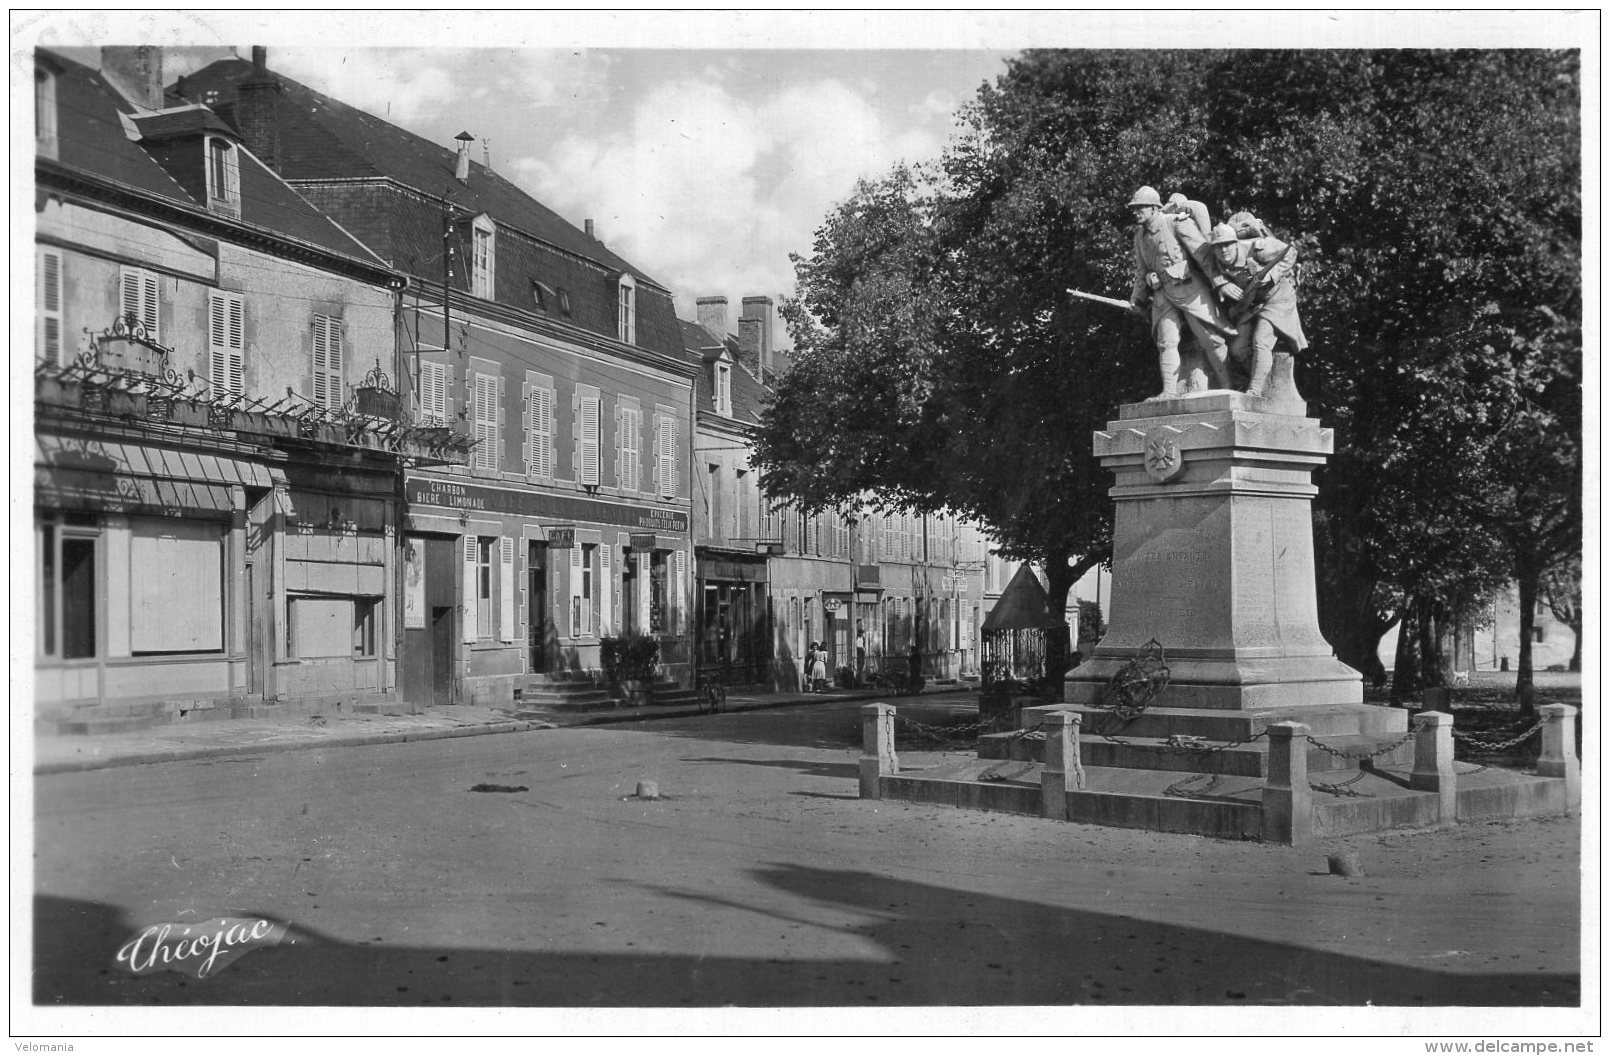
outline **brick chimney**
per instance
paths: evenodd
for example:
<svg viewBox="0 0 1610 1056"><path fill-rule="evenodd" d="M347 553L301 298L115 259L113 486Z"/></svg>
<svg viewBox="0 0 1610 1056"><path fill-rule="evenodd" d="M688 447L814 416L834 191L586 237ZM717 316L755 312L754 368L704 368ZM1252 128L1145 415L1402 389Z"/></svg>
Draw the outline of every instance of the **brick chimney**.
<svg viewBox="0 0 1610 1056"><path fill-rule="evenodd" d="M728 297L716 295L697 298L697 322L707 330L716 342L724 342L728 335L727 324Z"/></svg>
<svg viewBox="0 0 1610 1056"><path fill-rule="evenodd" d="M135 104L151 110L164 109L163 66L162 50L159 46L140 45L136 46L109 46L101 48L101 70Z"/></svg>
<svg viewBox="0 0 1610 1056"><path fill-rule="evenodd" d="M758 320L760 324L760 337L755 376L762 379L775 373L772 355L773 349L773 331L774 305L772 299L766 296L745 296L742 301L741 319L751 319Z"/></svg>
<svg viewBox="0 0 1610 1056"><path fill-rule="evenodd" d="M741 366L753 377L764 382L765 378L762 363L763 328L760 320L752 317L740 317L738 325L739 352L738 359Z"/></svg>
<svg viewBox="0 0 1610 1056"><path fill-rule="evenodd" d="M279 171L280 165L279 108L282 86L267 70L267 48L255 45L252 49L252 72L238 87L238 96L233 115L235 125L245 147L271 168Z"/></svg>
<svg viewBox="0 0 1610 1056"><path fill-rule="evenodd" d="M467 185L470 168L470 144L474 142L474 137L465 130L456 136L455 140L458 144L458 150L455 171L455 179Z"/></svg>

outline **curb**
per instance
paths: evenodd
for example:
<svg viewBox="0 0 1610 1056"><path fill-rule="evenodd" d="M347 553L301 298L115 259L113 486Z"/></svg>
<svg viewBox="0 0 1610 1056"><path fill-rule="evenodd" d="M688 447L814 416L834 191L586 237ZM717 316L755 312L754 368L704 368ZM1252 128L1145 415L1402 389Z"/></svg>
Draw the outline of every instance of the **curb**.
<svg viewBox="0 0 1610 1056"><path fill-rule="evenodd" d="M539 719L522 719L465 726L432 728L372 734L335 735L325 738L283 741L252 745L214 745L135 752L106 757L65 760L37 764L32 771L37 776L228 756L263 754L324 748L341 748L458 738L462 737L606 725L662 719L700 716L697 706L680 706L647 714L639 709L620 709L599 713L579 713L574 721L559 722ZM727 707L727 713L751 712L803 705L850 702L876 698L887 694L860 692L821 700L818 695ZM936 691L925 689L916 696L931 695ZM960 687L945 686L939 692L952 691Z"/></svg>
<svg viewBox="0 0 1610 1056"><path fill-rule="evenodd" d="M37 776L225 756L263 754L322 748L339 748L455 738L480 735L536 731L557 728L553 723L535 720L519 720L459 727L423 728L419 730L372 734L339 735L312 740L291 740L253 745L214 745L149 751L99 758L50 762L36 765L33 772Z"/></svg>

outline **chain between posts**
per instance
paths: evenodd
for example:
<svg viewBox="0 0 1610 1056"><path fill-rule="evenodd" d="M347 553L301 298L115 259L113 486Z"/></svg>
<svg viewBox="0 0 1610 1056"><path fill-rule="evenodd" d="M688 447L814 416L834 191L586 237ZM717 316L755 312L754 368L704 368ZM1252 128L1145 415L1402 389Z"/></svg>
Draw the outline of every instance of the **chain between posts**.
<svg viewBox="0 0 1610 1056"><path fill-rule="evenodd" d="M1530 738L1543 728L1547 720L1540 719L1532 726L1523 732L1506 740L1497 742L1488 741L1466 734L1462 734L1455 729L1452 736L1462 743L1481 749L1492 751L1498 751L1513 747Z"/></svg>
<svg viewBox="0 0 1610 1056"><path fill-rule="evenodd" d="M1351 752L1335 748L1311 736L1308 739L1314 746L1336 758L1351 761L1360 761L1373 759L1392 751L1413 739L1421 730L1423 723L1416 719L1401 738L1384 746L1369 751Z"/></svg>

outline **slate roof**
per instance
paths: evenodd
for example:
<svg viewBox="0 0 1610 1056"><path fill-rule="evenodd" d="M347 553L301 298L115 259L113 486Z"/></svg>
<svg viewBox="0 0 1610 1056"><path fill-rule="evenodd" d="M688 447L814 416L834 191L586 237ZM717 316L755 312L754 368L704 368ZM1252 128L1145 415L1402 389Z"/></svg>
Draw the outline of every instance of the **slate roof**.
<svg viewBox="0 0 1610 1056"><path fill-rule="evenodd" d="M1059 626L1061 622L1051 617L1048 595L1029 565L1022 564L984 620L982 627L983 631L1040 629Z"/></svg>
<svg viewBox="0 0 1610 1056"><path fill-rule="evenodd" d="M58 165L154 195L211 216L203 201L185 189L185 184L205 187L200 150L193 157L171 150L173 141L210 132L234 133L216 115L205 109L152 112L137 109L97 71L45 49L38 49L42 59L59 71L56 76ZM241 224L349 257L371 267L383 267L385 262L316 209L244 149L240 153ZM122 115L128 115L142 139L137 142L129 138ZM180 164L195 166L194 172L178 172Z"/></svg>
<svg viewBox="0 0 1610 1056"><path fill-rule="evenodd" d="M548 317L611 337L615 336L615 298L612 275L630 272L638 282L637 345L679 357L683 345L667 288L511 182L472 159L467 183L456 180L457 144L439 144L269 70L283 90L278 102L278 171L400 269L437 282L443 229L438 206L424 201L402 202L399 195L359 207L356 198L362 192L345 180L389 180L435 200L451 194L454 207L466 215L489 215L498 226L495 300L533 312L532 281L569 292L573 308L568 317L548 307ZM169 90L169 99L205 102L233 123L240 85L257 75L251 61L234 58L217 61L180 79ZM456 285L466 289L468 268L459 268ZM503 238L509 229L528 238Z"/></svg>
<svg viewBox="0 0 1610 1056"><path fill-rule="evenodd" d="M729 334L719 343L713 334L701 324L679 319L686 357L701 368L695 383L696 406L702 411L713 413L713 381L707 359L716 348L724 348L734 363L731 379L732 420L745 425L757 425L772 392L738 363L740 347L738 340Z"/></svg>

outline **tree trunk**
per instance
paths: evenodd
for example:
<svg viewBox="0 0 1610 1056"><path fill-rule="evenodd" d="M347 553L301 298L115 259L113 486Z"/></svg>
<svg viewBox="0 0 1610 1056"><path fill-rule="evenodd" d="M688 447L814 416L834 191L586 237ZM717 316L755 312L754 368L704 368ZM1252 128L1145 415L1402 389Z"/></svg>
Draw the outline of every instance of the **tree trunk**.
<svg viewBox="0 0 1610 1056"><path fill-rule="evenodd" d="M1401 619L1394 662L1390 701L1396 705L1417 695L1421 687L1418 627L1421 607L1419 599L1411 597L1406 600L1401 612Z"/></svg>
<svg viewBox="0 0 1610 1056"><path fill-rule="evenodd" d="M1569 671L1580 674L1582 658L1582 639L1581 622L1570 625L1575 638L1573 652L1569 665Z"/></svg>
<svg viewBox="0 0 1610 1056"><path fill-rule="evenodd" d="M1319 619L1322 633L1341 661L1361 672L1371 685L1378 687L1386 683L1386 670L1378 655L1381 638L1401 618L1401 610L1385 621L1380 617L1375 604L1376 580L1359 576L1341 576L1325 584L1319 599Z"/></svg>
<svg viewBox="0 0 1610 1056"><path fill-rule="evenodd" d="M1533 715L1535 692L1533 674L1532 649L1536 608L1540 576L1535 570L1517 562L1517 581L1519 610L1519 637L1515 697L1522 717L1529 718Z"/></svg>
<svg viewBox="0 0 1610 1056"><path fill-rule="evenodd" d="M1066 616L1067 597L1077 580L1067 554L1048 555L1045 565L1048 603L1051 614L1059 618L1059 625L1048 633L1046 643L1045 675L1048 681L1058 685L1068 669L1071 652L1070 631Z"/></svg>

